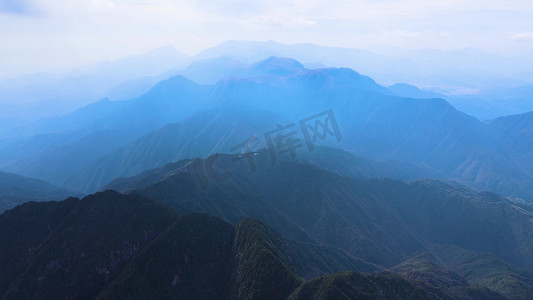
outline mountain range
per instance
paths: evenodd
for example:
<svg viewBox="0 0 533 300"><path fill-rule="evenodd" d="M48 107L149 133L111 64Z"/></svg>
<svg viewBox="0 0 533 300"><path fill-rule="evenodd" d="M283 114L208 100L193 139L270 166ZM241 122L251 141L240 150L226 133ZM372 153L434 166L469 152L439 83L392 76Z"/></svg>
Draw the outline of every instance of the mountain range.
<svg viewBox="0 0 533 300"><path fill-rule="evenodd" d="M272 166L268 153L261 152L254 157L258 169L253 173L246 162L229 155L218 155L214 166L217 173L230 172L232 176L225 180L211 180L207 189L202 189L197 177L196 160L186 160L144 173L138 176L116 180L108 188L125 191L126 195L111 191L101 192L82 199L70 198L61 202L31 202L0 214L0 230L5 241L0 248L0 264L6 271L0 281L0 291L4 298L137 298L282 299L351 299L366 295L380 299L526 299L531 296L533 257L527 245L531 239L528 228L533 211L529 206L514 203L494 194L474 191L461 185L433 180L419 180L406 183L385 179L354 179L332 173L306 163L282 159Z"/></svg>
<svg viewBox="0 0 533 300"><path fill-rule="evenodd" d="M310 68L323 67L349 67L371 76L386 85L404 82L423 88L427 92L435 92L447 95L447 99L463 111L485 120L505 115L528 112L532 107L528 91L531 83L531 68L526 57L506 57L473 49L443 51L427 49L415 50L377 48L368 50L328 47L310 44L284 44L272 41L259 42L230 40L189 56L168 45L140 54L75 68L69 71L60 73L39 73L0 80L0 124L5 124L0 131L0 135L7 134L14 127L30 123L40 118L62 115L93 101L107 97L116 100L133 98L143 94L159 81L177 74L182 74L203 83L213 84L233 69L273 56L297 58ZM201 74L196 67L207 62L213 67L209 74Z"/></svg>
<svg viewBox="0 0 533 300"><path fill-rule="evenodd" d="M242 160L234 161L231 156L218 156L215 166L216 173L230 172L233 176L223 181L211 180L207 189L203 190L197 177L194 161L185 161L150 171L136 177L120 179L105 187L148 197L178 210L189 213L198 212L211 214L233 223L247 217L258 218L285 236L302 242L323 244L342 249L353 256L385 268L390 267L427 252L433 253L437 257L436 261L450 270L468 278L469 282L492 288L508 297L512 294L530 294L531 274L533 267L533 255L529 247L532 209L529 205L516 204L495 194L475 191L456 183L433 180L419 180L406 183L384 179L353 179L337 175L307 164L290 161L281 161L272 166L266 152L256 156L257 172L251 172L247 163Z"/></svg>
<svg viewBox="0 0 533 300"><path fill-rule="evenodd" d="M370 78L346 68L306 69L296 61L284 58L270 58L249 66L242 71L245 77L226 78L213 85L199 85L179 75L159 83L143 96L120 102L104 100L81 109L67 116L42 122L20 129L20 134L30 136L5 140L0 150L0 166L7 171L46 180L68 189L81 192L93 192L117 176L129 176L174 161L190 157L195 152L204 157L215 152L229 152L234 142L255 134L260 136L272 129L275 123L290 124L323 111L332 109L344 139L336 146L349 152L375 160L388 160L406 164L422 164L436 173L436 177L459 182L525 201L532 199L533 174L528 166L527 156L517 155L506 144L505 138L512 137L527 144L531 138L521 130L503 136L494 122L482 122L459 111L442 99L416 99L399 97ZM215 117L204 112L212 110L226 112ZM518 122L516 117L504 117L507 123ZM271 115L271 120L266 120L265 115ZM120 168L109 166L120 163Z"/></svg>
<svg viewBox="0 0 533 300"><path fill-rule="evenodd" d="M104 71L121 80L105 83L115 94L63 115L0 131L0 287L0 299L407 299L533 299L533 112L482 120L457 109L450 95L408 84L381 85L372 78L346 67L324 67L355 56L364 67L379 63L378 56L371 52L313 46L231 41L195 55L193 60L169 47L141 56L80 71L88 77L87 86ZM500 58L469 49L455 53L419 51L423 63L428 56L445 60L458 55L481 61ZM463 88L470 77L483 70L476 69L453 80ZM502 77L498 68L484 78L489 82ZM429 82L433 71L419 70ZM169 57L173 63L164 66L160 58ZM185 62L192 62L187 68L175 68ZM311 48L317 56L304 56ZM113 75L117 66L125 72Z"/></svg>
<svg viewBox="0 0 533 300"><path fill-rule="evenodd" d="M0 228L8 242L0 245L0 263L5 271L0 278L0 292L5 299L35 298L97 298L101 299L136 298L251 299L353 299L363 297L382 299L506 299L503 295L481 286L469 284L464 278L439 266L431 255L422 255L389 270L384 270L350 256L335 248L288 240L258 220L247 218L233 225L215 217L203 214L182 214L138 196L107 191L89 196L83 199L71 198L61 202L28 203L0 215ZM430 284L421 284L420 279L429 279ZM368 273L363 274L349 269L357 269ZM25 221L32 217L31 224Z"/></svg>

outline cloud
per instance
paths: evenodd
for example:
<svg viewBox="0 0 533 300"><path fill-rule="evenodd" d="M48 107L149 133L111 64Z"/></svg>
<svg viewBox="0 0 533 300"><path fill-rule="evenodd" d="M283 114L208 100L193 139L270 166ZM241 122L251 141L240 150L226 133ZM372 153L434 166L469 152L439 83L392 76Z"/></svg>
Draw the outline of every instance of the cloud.
<svg viewBox="0 0 533 300"><path fill-rule="evenodd" d="M33 15L35 11L32 6L28 1L22 0L0 0L0 14L20 15L25 16Z"/></svg>
<svg viewBox="0 0 533 300"><path fill-rule="evenodd" d="M0 0L0 45L8 45L0 48L0 70L5 73L23 73L49 70L49 66L71 66L143 52L162 45L171 44L182 51L192 54L226 40L273 40L286 43L311 43L337 47L368 48L378 47L452 49L475 47L491 52L512 53L517 50L529 51L533 46L531 29L533 25L533 0L472 0L467 2L460 0L370 0L278 0L265 1L259 0L15 0ZM36 17L45 14L45 19ZM47 58L43 61L44 52Z"/></svg>
<svg viewBox="0 0 533 300"><path fill-rule="evenodd" d="M515 41L522 42L528 42L533 41L533 32L510 32L509 35L510 39Z"/></svg>

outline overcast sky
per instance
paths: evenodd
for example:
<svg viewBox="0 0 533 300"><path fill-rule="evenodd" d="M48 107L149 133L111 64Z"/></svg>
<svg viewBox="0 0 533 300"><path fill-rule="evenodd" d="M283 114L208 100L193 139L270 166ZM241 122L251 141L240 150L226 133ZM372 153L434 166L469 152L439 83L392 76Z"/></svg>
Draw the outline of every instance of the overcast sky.
<svg viewBox="0 0 533 300"><path fill-rule="evenodd" d="M513 55L533 50L533 0L508 0L504 1L484 0L363 0L339 1L325 0L265 1L243 0L214 1L200 0L154 0L0 0L0 77L43 71L56 71L79 65L143 52L159 46L170 44L189 55L229 39L270 40L286 43L298 43L305 42L331 46L358 48L369 48L383 46L407 48L459 49L472 47L491 52Z"/></svg>

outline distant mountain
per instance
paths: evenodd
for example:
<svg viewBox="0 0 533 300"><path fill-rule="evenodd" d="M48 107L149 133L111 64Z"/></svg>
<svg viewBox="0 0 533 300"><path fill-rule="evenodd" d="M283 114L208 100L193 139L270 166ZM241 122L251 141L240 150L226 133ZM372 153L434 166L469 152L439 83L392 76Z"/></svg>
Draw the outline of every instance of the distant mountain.
<svg viewBox="0 0 533 300"><path fill-rule="evenodd" d="M458 109L468 114L475 116L481 120L490 120L506 116L522 114L533 111L533 85L514 85L511 87L506 87L500 88L496 87L485 90L478 93L472 93L465 95L450 95L447 99Z"/></svg>
<svg viewBox="0 0 533 300"><path fill-rule="evenodd" d="M494 88L471 95L459 95L451 96L447 98L455 107L464 112L475 116L482 120L490 120L504 116L522 114L533 110L533 85L527 85L518 87L504 88Z"/></svg>
<svg viewBox="0 0 533 300"><path fill-rule="evenodd" d="M238 74L247 68L248 64L233 58L223 56L214 58L196 60L189 65L184 69L180 71L180 74L194 81L199 84L211 85L217 83L218 81L234 74Z"/></svg>
<svg viewBox="0 0 533 300"><path fill-rule="evenodd" d="M11 118L35 120L44 117L51 117L66 113L98 99L109 97L114 100L119 100L139 96L160 80L165 79L180 72L201 83L213 84L227 73L226 69L231 69L240 64L249 64L273 56L295 58L307 66L350 67L374 78L382 84L391 84L397 82L407 82L420 86L439 88L447 95L465 95L478 94L485 104L500 99L514 99L518 101L502 101L498 103L514 109L506 111L503 105L484 113L485 107L478 105L461 105L462 101L453 102L462 110L475 116L486 115L481 119L487 119L509 114L523 113L532 109L527 97L528 85L532 79L529 66L520 58L507 58L473 49L466 49L454 51L386 49L375 49L371 51L356 49L328 47L309 44L283 44L272 41L263 42L243 41L227 41L190 57L169 46L160 47L146 53L121 59L78 68L73 71L60 74L36 74L0 81L0 95L5 99L11 99L13 103L33 103L34 109L26 109L28 105L20 106L2 106L0 118ZM201 74L195 66L185 67L207 60L221 60L217 67L210 69L210 74ZM0 130L0 136L10 132L6 130ZM236 63L223 63L227 59Z"/></svg>
<svg viewBox="0 0 533 300"><path fill-rule="evenodd" d="M399 82L406 82L422 86L439 87L451 94L462 94L497 87L507 87L519 85L532 80L530 69L531 65L525 63L526 59L517 57L509 58L475 49L465 49L450 51L444 51L428 49L410 50L397 48L364 50L349 48L330 47L311 44L285 44L272 41L264 41L230 40L205 50L194 56L195 60L215 58L223 56L249 63L273 56L295 58L305 64L319 62L330 67L347 67L355 69L374 78L384 84L391 84Z"/></svg>
<svg viewBox="0 0 533 300"><path fill-rule="evenodd" d="M183 158L188 150L177 147L165 148L175 153L160 157L154 156L144 168L130 167L128 162L108 177L104 166L97 166L113 153L117 155L111 162L130 160L116 153L136 153L138 160L142 157L134 147L147 144L131 144L126 148L126 143L169 124L192 118L199 112L211 110L224 110L230 107L268 113L279 116L289 124L328 110L333 111L343 137L342 141L334 146L355 154L375 160L396 161L405 164L422 165L441 174L439 178L456 180L469 185L526 201L533 199L533 176L521 167L528 163L510 158L504 148L500 134L491 126L459 111L442 99L415 99L398 97L372 79L347 68L301 69L302 65L291 59L273 57L246 67L265 75L246 77L230 77L210 86L199 85L179 75L161 82L141 97L121 102L105 101L95 106L102 106L102 115L92 113L90 106L66 117L35 125L35 130L55 131L65 123L63 137L46 135L0 144L0 166L8 171L30 176L41 176L55 184L88 192L116 176L128 176L156 166L153 162L166 163ZM80 151L81 163L63 174L51 174L41 170L50 168L33 163L50 156L44 150L52 151L60 147L69 153L83 136L102 131L101 149L86 160ZM181 135L185 139L193 139L197 136L208 136L192 156L207 155L220 146L219 142L233 140L231 136L240 137L249 133L224 130L227 123L216 125L217 119L204 120L198 117L193 128L202 129L201 134ZM163 136L159 135L159 145L170 145L173 137L167 136L170 141L162 141ZM107 139L114 134L124 137L110 143ZM221 136L209 134L214 127ZM66 182L64 178L74 181L83 177L78 183ZM30 149L29 153L15 149ZM130 163L142 166L141 161ZM96 136L90 140L98 144ZM63 162L58 161L57 166L63 166ZM78 119L79 123L68 121ZM151 154L161 153L154 150Z"/></svg>
<svg viewBox="0 0 533 300"><path fill-rule="evenodd" d="M40 201L61 200L73 194L66 190L58 188L41 180L27 178L14 174L6 173L0 171L0 213L6 210L29 201Z"/></svg>
<svg viewBox="0 0 533 300"><path fill-rule="evenodd" d="M180 72L180 74L198 83L212 85L228 77L253 77L273 75L276 76L287 76L296 74L299 71L304 71L305 67L301 63L296 60L291 58L272 56L263 60L251 64L247 64L229 57L220 57L196 61Z"/></svg>
<svg viewBox="0 0 533 300"><path fill-rule="evenodd" d="M276 124L284 123L284 119L273 114L244 108L213 110L199 113L179 123L171 124L138 138L98 160L88 165L79 174L65 180L64 184L76 190L91 192L98 190L105 184L118 177L133 176L147 170L159 167L166 164L198 155L204 157L217 153L229 153L241 151L243 149L231 149L248 140L252 136L263 139L264 133L276 128ZM296 159L320 165L324 168L333 172L357 178L391 178L405 180L427 177L439 177L443 175L426 166L390 161L376 161L355 156L347 152L332 148L319 148L315 152L299 151ZM264 142L249 143L252 149L266 146Z"/></svg>
<svg viewBox="0 0 533 300"><path fill-rule="evenodd" d="M413 85L403 83L399 83L387 87L387 89L394 93L396 95L400 97L409 98L421 99L425 99L438 98L444 99L448 98L444 95L430 91L423 90Z"/></svg>
<svg viewBox="0 0 533 300"><path fill-rule="evenodd" d="M294 59L285 57L280 58L272 56L266 59L253 64L251 67L252 71L257 74L267 74L279 76L285 76L292 75L299 71L304 69L304 67L301 63Z"/></svg>
<svg viewBox="0 0 533 300"><path fill-rule="evenodd" d="M18 132L22 137L0 140L0 165L4 170L42 179L48 180L54 184L64 186L66 179L80 172L83 168L130 141L153 130L181 119L202 107L204 96L203 89L191 81L179 76L158 84L143 96L127 101L112 101L105 99L87 106L63 117L40 121L31 126L22 128ZM25 138L26 133L31 136Z"/></svg>
<svg viewBox="0 0 533 300"><path fill-rule="evenodd" d="M225 103L236 105L244 105L250 102L248 95L254 94L254 106L281 114L288 120L298 120L332 108L344 137L340 147L354 153L376 159L386 159L412 163L423 163L445 175L444 179L452 179L484 189L523 199L533 199L533 178L525 172L505 155L500 140L490 127L472 117L458 111L442 99L408 99L385 95L385 88L378 85L370 79L346 69L313 70L285 78L282 82L271 83L261 83L242 80L231 80L220 86L219 93L227 94ZM502 173L507 175L502 179Z"/></svg>
<svg viewBox="0 0 533 300"><path fill-rule="evenodd" d="M161 81L169 78L175 76L178 72L174 70L167 72L154 76L146 76L125 81L114 87L105 92L106 97L110 98L114 101L119 101L131 99L142 95L150 90L154 86Z"/></svg>
<svg viewBox="0 0 533 300"><path fill-rule="evenodd" d="M200 107L204 97L204 90L193 82L181 76L175 76L158 83L142 96L124 101L111 101L107 98L83 107L71 113L61 117L41 120L29 126L19 128L12 134L20 136L31 136L31 135L75 132L79 134L88 134L100 130L123 128L140 123L142 125L154 129L164 125L171 121L175 121L191 112L191 107ZM157 115L162 119L156 119Z"/></svg>
<svg viewBox="0 0 533 300"><path fill-rule="evenodd" d="M70 186L66 181L82 169L134 139L163 126L180 120L198 111L231 105L234 91L232 87L235 82L231 81L221 83L209 87L197 85L181 76L175 76L156 85L147 93L140 97L125 101L112 101L105 99L87 106L63 117L40 121L31 126L24 127L13 133L22 136L31 136L0 141L0 166L9 171L46 179L58 185ZM245 75L270 75L269 82L278 80L278 76L273 75L280 67L286 70L305 73L303 79L307 81L324 80L331 83L334 77L339 77L339 84L350 85L355 89L387 91L369 78L348 70L339 70L339 76L335 70L324 70L323 77L318 71L298 69L302 67L297 61L283 58L271 58L248 67ZM257 88L264 89L259 85L249 81L250 87L243 87L241 83L237 84L237 93L249 92L266 98L270 93L261 95L261 91L252 91ZM239 105L256 111L255 106L271 105L267 103L262 104L246 102ZM114 178L102 178L104 184ZM217 143L213 135L211 142ZM174 160L163 160L163 164ZM125 172L122 176L134 174ZM160 165L150 165L150 169ZM174 159L183 158L183 154ZM208 121L215 126L216 122Z"/></svg>
<svg viewBox="0 0 533 300"><path fill-rule="evenodd" d="M502 116L520 114L531 111L533 111L533 84L526 85L514 86L510 88L495 89L480 93L479 97L501 112L493 117L493 118Z"/></svg>
<svg viewBox="0 0 533 300"><path fill-rule="evenodd" d="M167 125L162 128L140 137L121 147L88 165L78 174L63 183L77 190L88 192L96 191L115 178L135 175L147 170L161 166L168 163L198 155L207 156L219 152L230 152L231 148L240 144L245 141L252 135L261 135L268 130L275 127L278 122L282 122L282 118L271 113L242 109L229 109L220 111L207 111L193 115L182 122Z"/></svg>
<svg viewBox="0 0 533 300"><path fill-rule="evenodd" d="M386 159L412 163L423 163L444 174L444 179L452 179L484 189L488 189L505 195L526 199L533 199L533 178L522 170L515 162L510 161L503 151L500 139L487 125L458 111L442 99L408 99L385 95L387 90L370 79L355 72L343 68L333 69L312 70L287 77L276 82L258 82L242 79L228 80L218 85L217 94L224 95L225 103L240 106L250 104L249 95L254 95L254 106L280 114L289 120L298 120L332 108L345 138L339 146L357 154L375 159ZM502 173L507 174L502 181Z"/></svg>
<svg viewBox="0 0 533 300"><path fill-rule="evenodd" d="M170 46L164 46L142 54L128 57L114 61L104 62L82 67L72 71L59 74L48 74L44 73L24 76L0 81L0 99L9 99L9 103L16 103L20 107L14 107L12 113L31 120L65 114L82 106L102 98L110 96L107 91L127 81L139 79L148 76L157 76L170 70L184 68L189 62L189 57ZM26 108L30 105L39 107L39 110L30 110ZM0 131L0 136L9 132ZM133 95L138 96L145 91L141 89L141 93ZM1 107L7 103L0 103Z"/></svg>
<svg viewBox="0 0 533 300"><path fill-rule="evenodd" d="M59 140L57 144L49 141L50 135L43 136L32 143L35 148L29 149L29 153L18 152L19 158L11 161L4 162L3 166L7 169L18 170L22 172L27 176L45 178L60 186L65 186L72 180L73 176L77 176L85 167L99 160L103 156L109 153L135 138L138 132L131 130L105 130L92 133L79 139L75 139L62 145L66 140ZM13 147L10 151L26 150L26 148ZM37 149L41 150L36 153L30 150ZM38 146L44 144L43 148L39 149Z"/></svg>
<svg viewBox="0 0 533 300"><path fill-rule="evenodd" d="M305 75L316 76L320 74L328 72L332 75L336 69L324 67L312 70L306 68L298 61L292 58L271 56L265 59L249 64L243 63L229 57L223 57L201 60L193 63L180 74L197 82L203 84L216 84L219 80L242 78L251 78L252 80L263 81L256 78L260 78L269 76L280 77L290 77L301 75ZM390 94L388 90L381 87L368 77L359 74L351 70L345 69L346 73L341 77L337 79L345 78L353 80L356 85L357 83L359 88L366 84L369 86L374 85L373 90L378 90L383 93ZM357 78L361 82L356 82Z"/></svg>

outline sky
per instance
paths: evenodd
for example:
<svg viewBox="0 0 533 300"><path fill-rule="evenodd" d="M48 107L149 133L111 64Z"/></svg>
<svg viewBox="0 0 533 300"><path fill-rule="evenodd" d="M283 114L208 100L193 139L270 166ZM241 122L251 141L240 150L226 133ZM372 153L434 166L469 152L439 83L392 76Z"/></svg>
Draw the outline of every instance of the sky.
<svg viewBox="0 0 533 300"><path fill-rule="evenodd" d="M492 0L337 0L299 0L279 1L232 0L224 1L196 0L69 0L0 0L0 78L9 77L38 72L58 72L77 66L141 53L160 46L172 45L181 51L191 55L229 39L262 41L273 40L283 43L311 43L329 46L366 49L379 49L385 47L412 49L432 49L447 50L473 48L509 56L530 53L533 48L533 0L496 1Z"/></svg>

